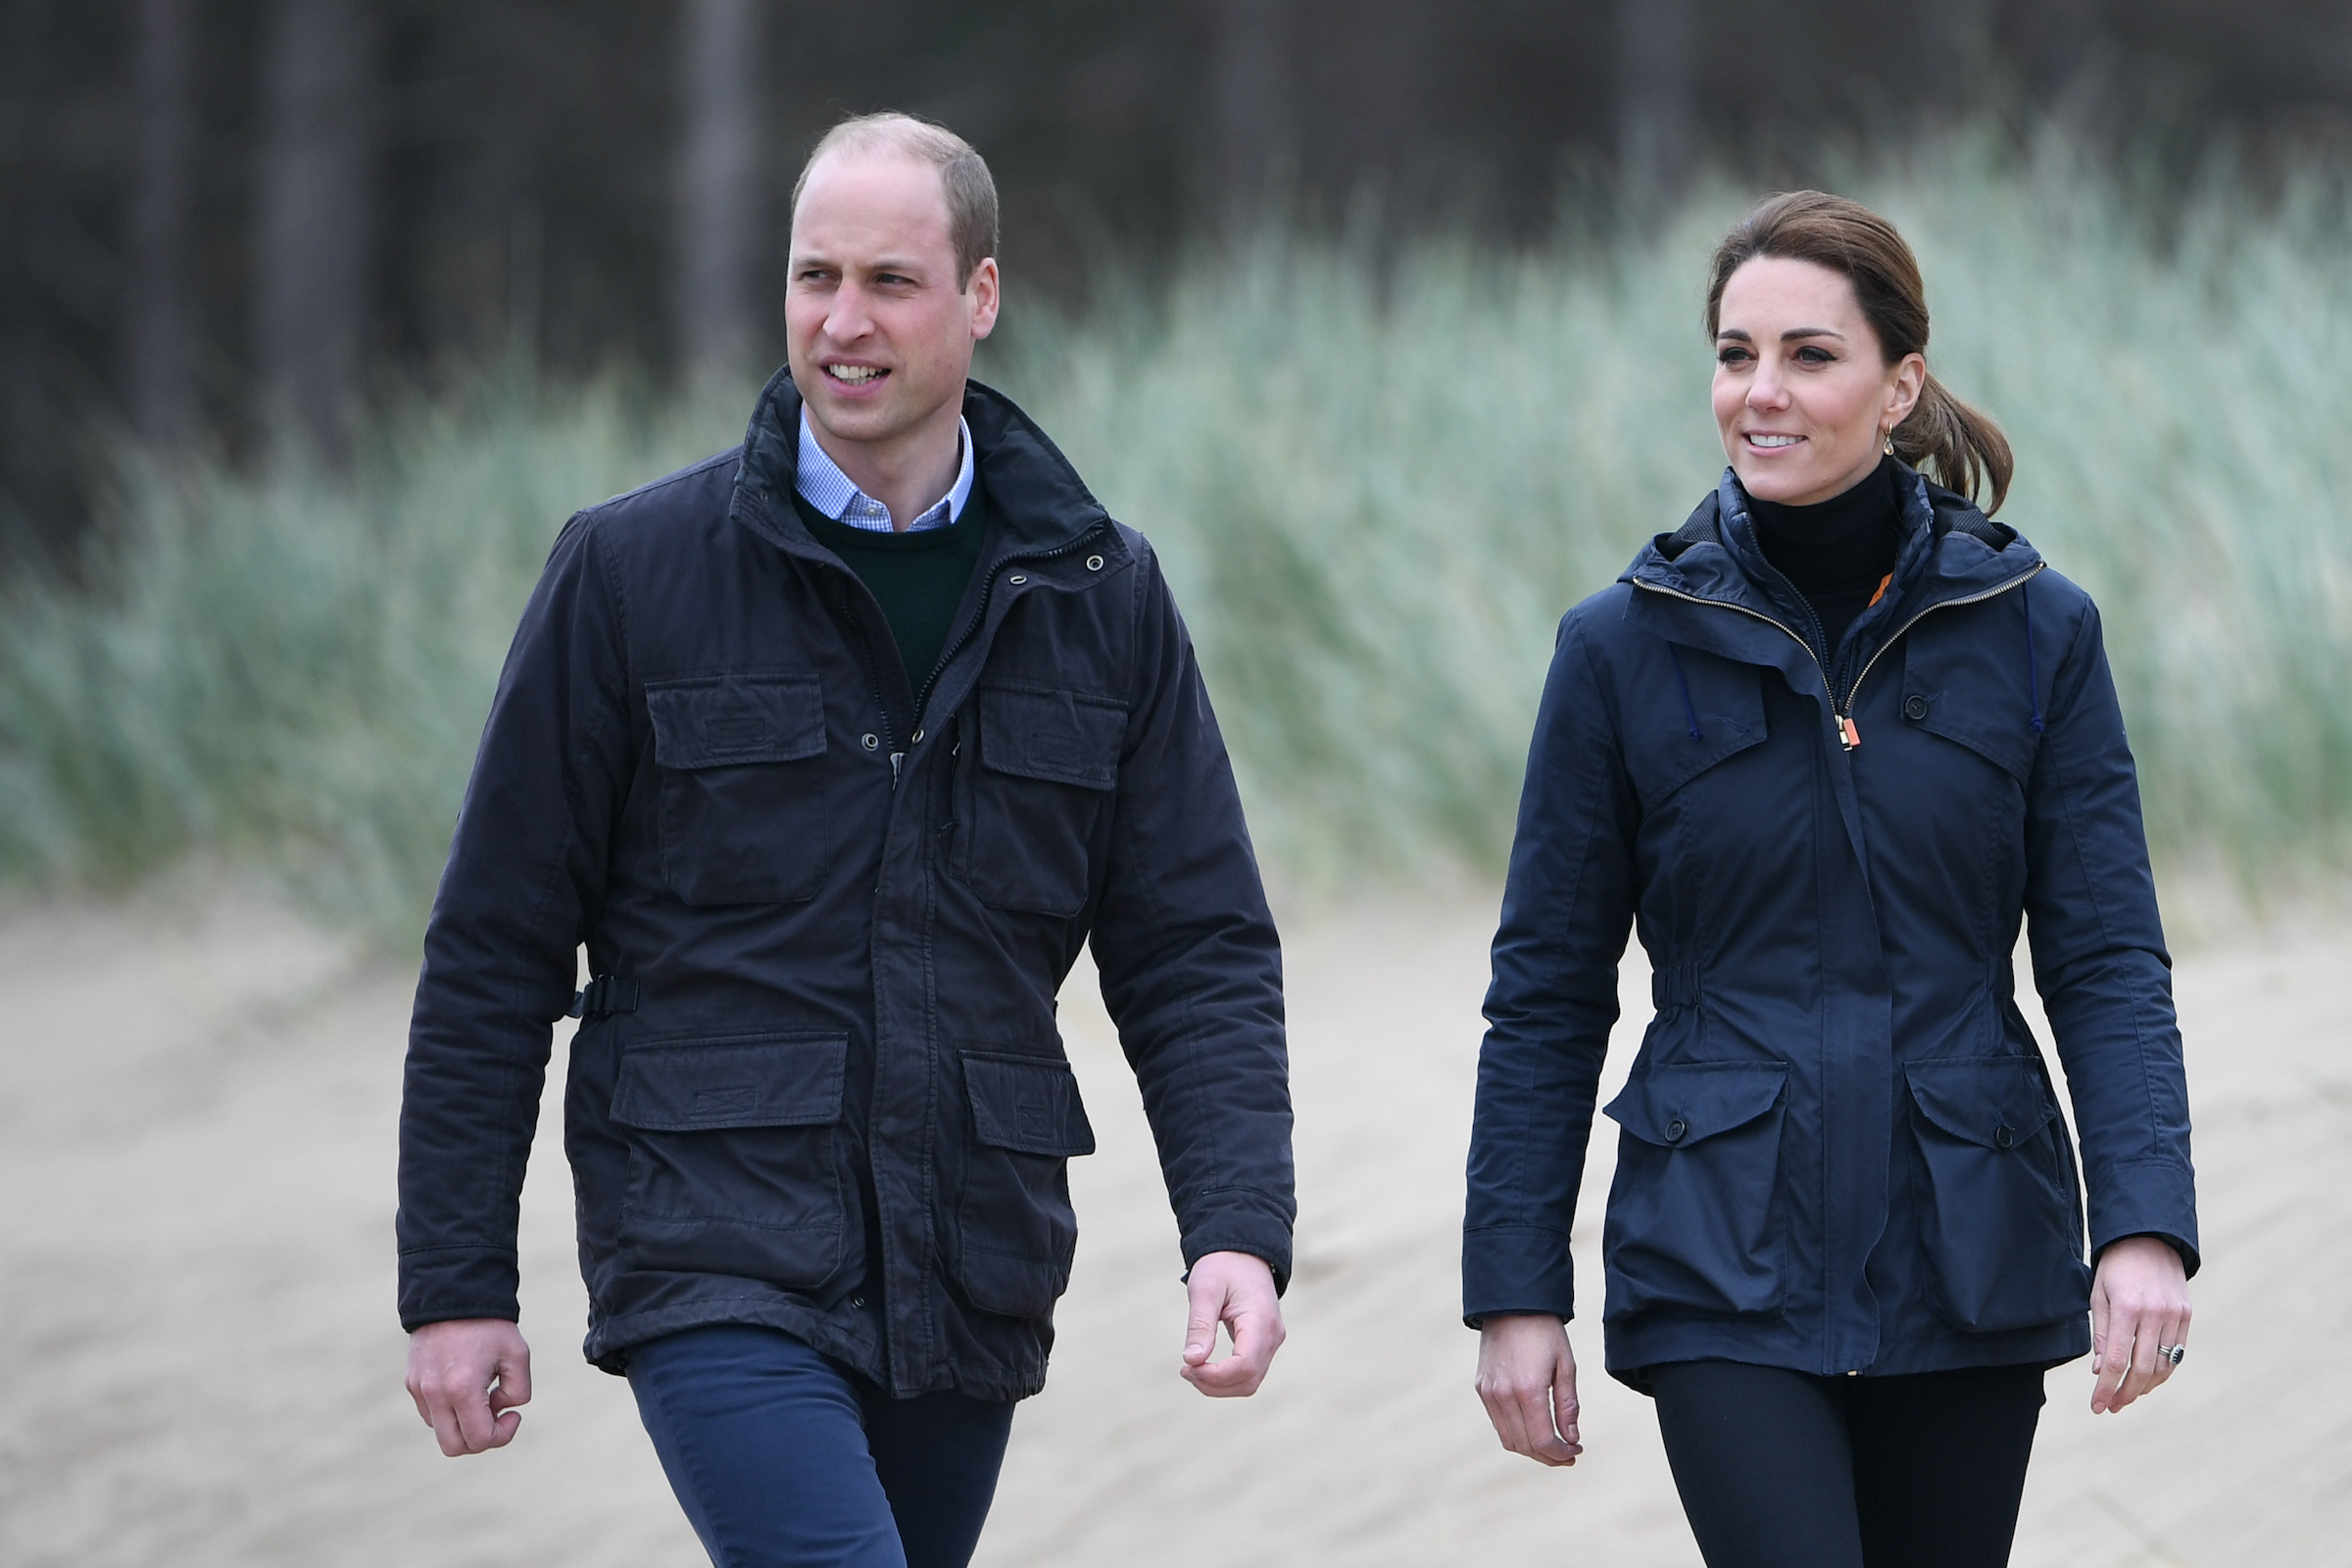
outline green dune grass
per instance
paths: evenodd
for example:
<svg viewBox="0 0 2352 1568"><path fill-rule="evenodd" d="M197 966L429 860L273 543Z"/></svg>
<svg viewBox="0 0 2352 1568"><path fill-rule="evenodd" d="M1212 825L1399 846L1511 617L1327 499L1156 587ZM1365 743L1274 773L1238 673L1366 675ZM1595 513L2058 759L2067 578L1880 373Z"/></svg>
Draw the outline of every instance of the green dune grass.
<svg viewBox="0 0 2352 1568"><path fill-rule="evenodd" d="M1708 247L1751 193L1713 186L1648 237L1589 239L1511 258L1446 242L1385 257L1282 237L1191 260L1163 290L1130 290L1074 317L1022 309L980 366L1052 430L1112 511L1155 540L1193 626L1267 862L1293 886L1329 888L1501 861L1535 701L1560 612L1612 580L1646 535L1676 526L1719 473L1698 311ZM1922 156L1842 183L1897 220L1920 252L1936 317L1930 363L1955 391L1998 417L2018 447L2018 482L2001 514L2100 601L2160 855L2228 865L2250 887L2352 864L2352 537L2332 479L2352 437L2352 282L2339 205L2314 180L2257 207L2220 185L2188 198L2130 197L2059 152L2009 165L1962 148ZM397 942L415 940L509 633L552 537L568 512L733 441L740 410L658 405L607 383L564 391L497 381L389 417L349 483L214 469L126 482L128 518L94 597L17 588L0 614L0 877L121 884L196 851L263 864Z"/></svg>

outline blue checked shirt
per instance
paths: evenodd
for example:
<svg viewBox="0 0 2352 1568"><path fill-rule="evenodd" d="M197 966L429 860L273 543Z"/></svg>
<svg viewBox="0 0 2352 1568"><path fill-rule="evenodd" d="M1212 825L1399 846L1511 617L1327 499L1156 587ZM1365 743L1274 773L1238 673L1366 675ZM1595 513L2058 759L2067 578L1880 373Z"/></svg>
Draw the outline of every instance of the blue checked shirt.
<svg viewBox="0 0 2352 1568"><path fill-rule="evenodd" d="M865 531L892 533L894 524L887 507L864 494L824 451L814 437L805 409L801 416L796 477L796 492L821 514ZM968 425L959 419L960 462L956 477L946 495L907 525L908 533L950 526L961 515L974 479L973 447Z"/></svg>

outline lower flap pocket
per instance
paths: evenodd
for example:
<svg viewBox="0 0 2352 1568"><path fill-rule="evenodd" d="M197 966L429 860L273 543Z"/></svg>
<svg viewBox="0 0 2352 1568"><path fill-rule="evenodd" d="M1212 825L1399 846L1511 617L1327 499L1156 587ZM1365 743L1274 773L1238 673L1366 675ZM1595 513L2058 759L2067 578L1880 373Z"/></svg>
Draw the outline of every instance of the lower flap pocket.
<svg viewBox="0 0 2352 1568"><path fill-rule="evenodd" d="M841 1120L848 1044L847 1034L790 1034L726 1038L638 1048L623 1055L611 1108L614 1121L647 1131L683 1132L737 1128L827 1125Z"/></svg>
<svg viewBox="0 0 2352 1568"><path fill-rule="evenodd" d="M1624 1131L1602 1236L1607 1268L1604 1320L1617 1323L1649 1312L1752 1318L1777 1315L1787 1298L1786 1208L1779 1196L1787 1067L1785 1063L1743 1061L1665 1066L1631 1082L1605 1111Z"/></svg>
<svg viewBox="0 0 2352 1568"><path fill-rule="evenodd" d="M2005 1056L1937 1060L1911 1064L1905 1074L1919 1115L1915 1124L1920 1239L1932 1309L1963 1332L1999 1333L2079 1318L2087 1306L2089 1282L2072 1164L2055 1104L2034 1057Z"/></svg>
<svg viewBox="0 0 2352 1568"><path fill-rule="evenodd" d="M1066 1159L1092 1152L1096 1146L1070 1067L1056 1058L964 1050L958 1054L972 1114L972 1144L964 1151L956 1222L950 1234L950 1270L968 1301L985 1311L1033 1320L1046 1318L1068 1282L1078 1234L1067 1182Z"/></svg>

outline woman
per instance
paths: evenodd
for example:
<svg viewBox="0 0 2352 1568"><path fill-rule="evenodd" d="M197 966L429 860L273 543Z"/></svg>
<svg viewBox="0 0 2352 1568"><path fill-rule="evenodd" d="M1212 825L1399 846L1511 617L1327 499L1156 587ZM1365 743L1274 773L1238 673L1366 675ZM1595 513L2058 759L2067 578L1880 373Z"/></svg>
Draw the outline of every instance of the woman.
<svg viewBox="0 0 2352 1568"><path fill-rule="evenodd" d="M2005 1563L2048 1367L2091 1352L2094 1411L2118 1410L2164 1382L2182 1356L2197 1251L2183 1067L2132 763L2092 604L2010 528L1991 522L2012 473L2004 438L1927 373L1928 313L1916 261L1890 223L1851 201L1804 191L1766 200L1716 252L1705 315L1718 357L1712 403L1731 469L1682 528L1647 545L1617 583L1565 616L1536 728L1486 1008L1465 1236L1465 1318L1483 1331L1478 1389L1505 1447L1556 1466L1580 1452L1568 1237L1630 923L1649 956L1656 1011L1625 1089L1604 1110L1620 1131L1604 1239L1606 1369L1653 1396L1679 1492L1710 1568ZM2013 1001L2012 954L2022 918L2081 1134L2091 1262L2074 1156L2047 1065Z"/></svg>

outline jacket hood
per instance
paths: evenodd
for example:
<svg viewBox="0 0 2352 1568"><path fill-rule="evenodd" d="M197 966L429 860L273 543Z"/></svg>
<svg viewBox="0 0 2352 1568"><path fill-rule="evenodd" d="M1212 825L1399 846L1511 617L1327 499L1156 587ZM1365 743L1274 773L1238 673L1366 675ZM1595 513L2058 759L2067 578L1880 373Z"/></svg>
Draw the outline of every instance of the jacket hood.
<svg viewBox="0 0 2352 1568"><path fill-rule="evenodd" d="M1703 499L1680 530L1655 536L1620 575L1620 581L1681 596L1728 604L1783 621L1805 619L1801 602L1793 600L1779 573L1769 569L1759 544L1746 494L1728 466L1716 489ZM1970 501L1904 466L1903 529L1889 597L1918 608L1993 589L2043 564L2037 551L2014 530L1989 518Z"/></svg>
<svg viewBox="0 0 2352 1568"><path fill-rule="evenodd" d="M976 474L988 491L990 511L1010 551L1026 554L1054 552L1096 530L1108 515L1062 453L1010 398L975 379L967 382L961 413L972 432ZM736 482L735 516L781 547L805 553L821 549L804 527L791 502L797 474L798 432L803 401L786 366L773 374L757 401L746 433Z"/></svg>

